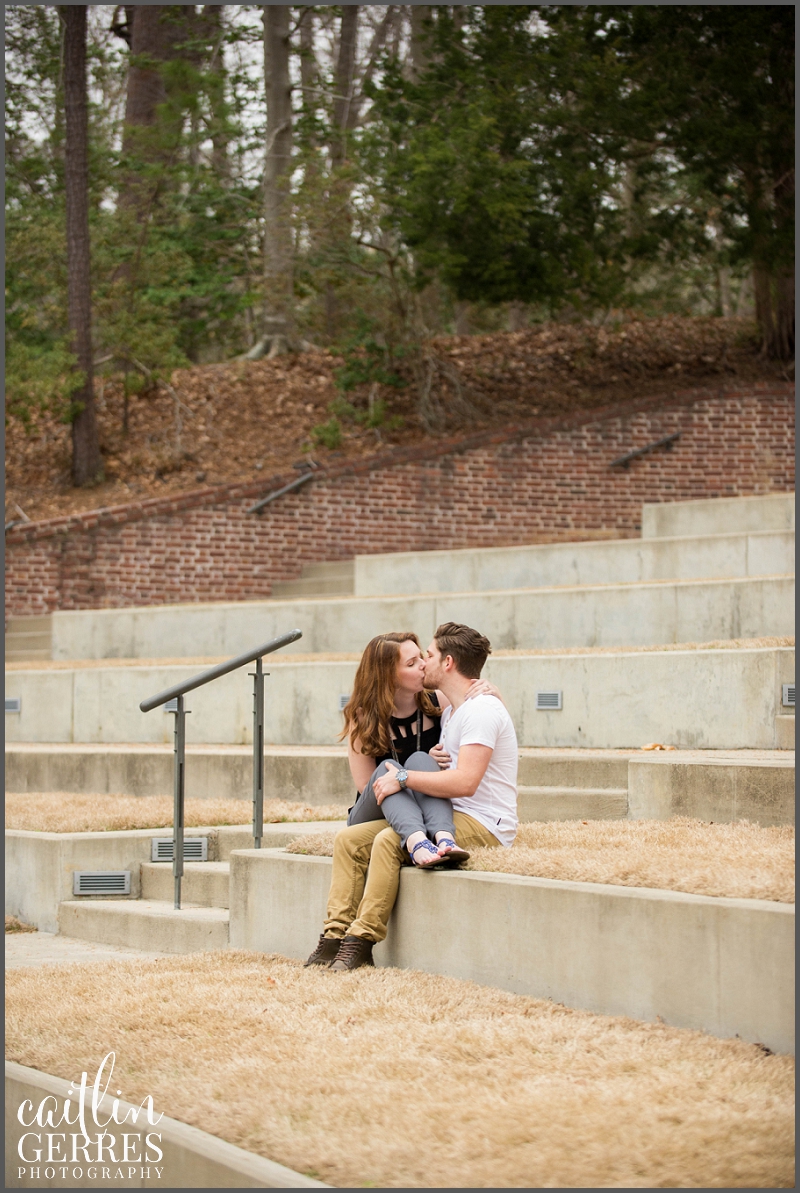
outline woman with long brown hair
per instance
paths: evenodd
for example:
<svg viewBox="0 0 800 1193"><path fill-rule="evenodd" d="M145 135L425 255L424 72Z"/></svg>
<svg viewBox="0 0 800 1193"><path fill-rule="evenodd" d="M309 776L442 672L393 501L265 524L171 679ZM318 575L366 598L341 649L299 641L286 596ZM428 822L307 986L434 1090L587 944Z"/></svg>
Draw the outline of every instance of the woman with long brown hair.
<svg viewBox="0 0 800 1193"><path fill-rule="evenodd" d="M346 726L339 737L348 739L348 762L359 795L348 816L348 826L384 818L398 833L414 864L422 868L464 861L470 856L456 845L451 801L405 789L385 798L379 808L373 793L373 782L387 771L386 763L393 760L402 769L395 774L401 781L407 764L414 770L447 768L451 760L440 744L440 716L449 703L442 693L424 689L425 663L417 636L410 631L378 635L367 644L356 674L352 695L343 711ZM468 696L486 693L497 695L496 689L485 681L476 680Z"/></svg>

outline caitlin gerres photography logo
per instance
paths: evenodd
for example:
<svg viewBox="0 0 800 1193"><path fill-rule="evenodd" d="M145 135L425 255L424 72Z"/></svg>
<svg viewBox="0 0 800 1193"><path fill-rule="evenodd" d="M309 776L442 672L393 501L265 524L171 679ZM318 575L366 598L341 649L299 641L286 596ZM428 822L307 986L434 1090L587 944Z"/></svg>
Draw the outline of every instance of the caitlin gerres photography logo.
<svg viewBox="0 0 800 1193"><path fill-rule="evenodd" d="M71 1082L66 1098L46 1095L36 1107L30 1099L24 1099L17 1109L18 1122L26 1129L18 1141L18 1180L27 1180L106 1180L160 1179L163 1172L161 1134L153 1130L164 1116L155 1113L152 1098L149 1094L138 1107L120 1103L122 1091L117 1088L115 1097L109 1093L115 1061L115 1052L109 1052L100 1064L90 1093L87 1072L82 1073L80 1082Z"/></svg>

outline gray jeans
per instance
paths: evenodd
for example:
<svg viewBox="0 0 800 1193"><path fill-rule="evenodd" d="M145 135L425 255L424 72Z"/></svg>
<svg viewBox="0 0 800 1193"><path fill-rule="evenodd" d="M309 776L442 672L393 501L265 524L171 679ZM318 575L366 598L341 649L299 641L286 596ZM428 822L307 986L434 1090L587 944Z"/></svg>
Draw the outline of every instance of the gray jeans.
<svg viewBox="0 0 800 1193"><path fill-rule="evenodd" d="M373 790L373 783L390 769L384 761L376 768L348 815L347 826L383 819L396 831L404 845L411 834L422 831L433 841L437 832L455 833L451 800L425 795L409 788L389 796L378 807ZM440 768L429 754L419 751L411 755L405 764L405 768L410 770L438 772Z"/></svg>

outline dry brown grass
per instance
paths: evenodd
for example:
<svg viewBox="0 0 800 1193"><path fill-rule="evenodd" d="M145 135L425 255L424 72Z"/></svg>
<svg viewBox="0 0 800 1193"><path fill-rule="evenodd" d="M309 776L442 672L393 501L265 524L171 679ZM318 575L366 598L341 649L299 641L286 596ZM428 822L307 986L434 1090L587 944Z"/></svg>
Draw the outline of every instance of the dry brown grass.
<svg viewBox="0 0 800 1193"><path fill-rule="evenodd" d="M341 977L275 956L228 952L70 967L68 984L58 966L12 970L7 974L7 1057L70 1080L86 1071L92 1076L108 1050L116 1051L115 1084L134 1103L151 1093L157 1110L339 1187L781 1188L793 1186L793 1061L737 1039L723 1041L696 1032L593 1014L440 976L393 969L362 970Z"/></svg>
<svg viewBox="0 0 800 1193"><path fill-rule="evenodd" d="M98 430L103 452L105 479L95 487L70 487L70 429L52 409L30 409L27 427L10 412L6 429L6 520L20 517L15 501L32 520L162 496L227 482L265 481L264 492L291 473L291 465L306 456L311 429L330 417L330 402L336 395L335 373L343 361L326 350L252 362L236 361L177 369L170 378L189 417L183 426L181 451L176 450L173 397L166 388L151 389L125 402L121 375L95 378ZM454 402L452 386L442 372L430 397L444 418L443 434L449 435L574 414L587 410L703 387L738 389L754 380L787 379L783 363L766 361L759 353L754 324L749 318L674 317L633 320L601 328L586 324L546 323L520 331L463 336L436 336L432 348L457 372L475 410L465 423L463 403ZM395 362L410 386L381 388L388 415L401 415L403 426L382 432L385 449L424 443L430 436L418 417L411 363ZM314 458L325 466L375 454L375 437L370 428L345 420L342 443L338 449L314 448ZM369 385L364 384L350 397L365 410Z"/></svg>
<svg viewBox="0 0 800 1193"><path fill-rule="evenodd" d="M62 833L125 830L167 827L173 824L173 804L171 796L134 797L110 794L59 793L10 794L6 796L5 825L7 829ZM186 798L185 827L250 824L251 806L247 800ZM344 819L343 805L330 804L313 807L298 802L265 800L264 823L307 822Z"/></svg>
<svg viewBox="0 0 800 1193"><path fill-rule="evenodd" d="M36 927L25 923L12 915L5 915L5 933L32 933L37 931Z"/></svg>
<svg viewBox="0 0 800 1193"><path fill-rule="evenodd" d="M794 828L789 826L764 827L744 821L727 824L713 824L684 816L662 821L568 821L521 824L515 843L510 849L476 848L464 869L556 879L682 891L695 894L794 902ZM320 856L332 856L334 831L302 837L287 846L288 852Z"/></svg>

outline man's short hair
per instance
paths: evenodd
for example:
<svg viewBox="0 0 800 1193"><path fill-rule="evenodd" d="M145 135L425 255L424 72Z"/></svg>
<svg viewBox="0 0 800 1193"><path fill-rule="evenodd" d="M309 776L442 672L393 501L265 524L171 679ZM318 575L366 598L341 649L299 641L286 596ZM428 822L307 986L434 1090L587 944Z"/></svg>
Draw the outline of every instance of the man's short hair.
<svg viewBox="0 0 800 1193"><path fill-rule="evenodd" d="M433 634L438 649L443 657L450 655L453 659L459 673L468 678L475 679L479 678L486 660L491 651L491 644L487 638L468 626L449 622L439 626Z"/></svg>

